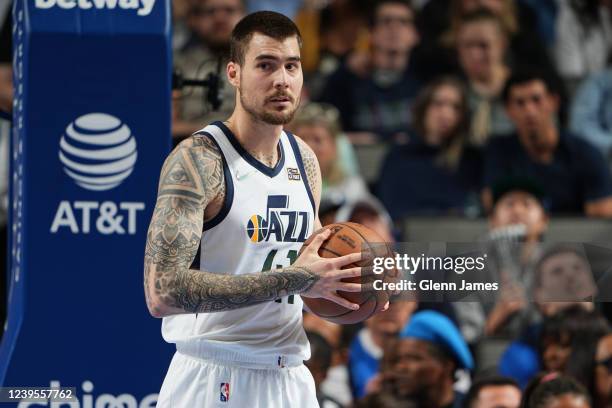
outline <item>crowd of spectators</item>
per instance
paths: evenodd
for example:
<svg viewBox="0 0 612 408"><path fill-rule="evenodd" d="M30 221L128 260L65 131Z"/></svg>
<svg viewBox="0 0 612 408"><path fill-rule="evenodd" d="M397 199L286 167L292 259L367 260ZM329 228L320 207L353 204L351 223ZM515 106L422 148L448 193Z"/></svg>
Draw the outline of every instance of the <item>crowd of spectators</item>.
<svg viewBox="0 0 612 408"><path fill-rule="evenodd" d="M612 334L609 315L597 300L598 290L588 258L582 246L542 246L548 227L560 216L612 218L612 0L173 0L173 59L176 72L185 78L204 79L211 73L221 74L220 107L212 109L206 88L188 87L173 90L172 135L176 143L213 120L226 118L233 109L235 94L224 75L233 26L248 12L265 9L281 12L295 20L303 34L302 63L305 78L301 107L288 129L306 141L318 157L324 182L319 216L324 224L351 220L369 226L387 241L402 241L401 224L406 217L433 216L481 217L488 220L487 245L492 273L502 286L494 296L475 292L460 302L435 302L397 297L388 310L357 325L340 326L305 312L304 325L311 344L312 358L306 362L314 377L321 407L475 407L479 408L558 407L612 407ZM10 59L0 61L0 112L10 112ZM380 145L387 154L358 159L358 151L366 151ZM367 179L359 168L365 164L378 169L376 179ZM3 189L0 184L0 236L5 234L2 197Z"/></svg>
<svg viewBox="0 0 612 408"><path fill-rule="evenodd" d="M612 2L605 0L379 0L300 0L285 2L225 0L175 0L175 66L186 75L203 78L226 64L231 26L247 12L270 8L293 17L303 33L302 63L305 79L301 108L287 129L307 141L319 159L323 182L320 216L323 224L353 220L373 228L387 241L402 241L402 221L409 217L432 216L478 217L488 219L489 231L484 244L490 257L487 272L502 285L494 295L475 291L458 302L431 302L427 299L395 298L388 310L355 326L339 326L305 312L304 325L311 343L312 357L306 364L313 373L321 407L612 407L612 339L608 317L598 301L593 266L581 245L542 245L550 225L560 216L612 218L612 109L611 20ZM177 142L213 118L223 117L233 106L232 88L224 87L222 107L214 112L205 101L205 91L185 88L176 92L173 136ZM377 168L374 179L365 175L360 166ZM383 155L367 155L376 146L383 148Z"/></svg>

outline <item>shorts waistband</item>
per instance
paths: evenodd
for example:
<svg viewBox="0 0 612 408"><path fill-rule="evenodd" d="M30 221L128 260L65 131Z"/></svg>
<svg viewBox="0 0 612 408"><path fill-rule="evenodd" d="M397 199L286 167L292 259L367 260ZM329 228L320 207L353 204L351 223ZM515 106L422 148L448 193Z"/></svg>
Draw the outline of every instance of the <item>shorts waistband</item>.
<svg viewBox="0 0 612 408"><path fill-rule="evenodd" d="M261 369L280 369L288 367L295 367L303 364L303 357L292 355L260 356L255 356L248 354L220 348L205 342L192 342L188 343L176 343L177 352L194 358L238 366L246 368Z"/></svg>

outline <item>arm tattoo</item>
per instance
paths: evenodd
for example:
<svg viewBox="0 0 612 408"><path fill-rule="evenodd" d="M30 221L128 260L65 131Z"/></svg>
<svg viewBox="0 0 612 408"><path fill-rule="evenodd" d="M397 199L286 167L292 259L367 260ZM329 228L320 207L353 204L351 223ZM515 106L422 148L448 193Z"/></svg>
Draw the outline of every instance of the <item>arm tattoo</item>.
<svg viewBox="0 0 612 408"><path fill-rule="evenodd" d="M233 276L229 275L220 275L189 270L180 272L178 277L174 296L178 304L187 311L194 312L210 312L230 310L275 300L281 297L306 291L317 281L318 276L303 267L288 267L271 272Z"/></svg>
<svg viewBox="0 0 612 408"><path fill-rule="evenodd" d="M205 215L205 210L208 205L224 197L225 187L221 154L214 142L207 137L195 136L181 143L170 155L162 168L157 202L148 231L145 255L145 270L144 275L145 295L148 307L156 316L180 313L210 312L236 309L307 291L318 279L317 275L305 268L299 267L289 267L269 272L234 276L194 270L189 269L199 247Z"/></svg>
<svg viewBox="0 0 612 408"><path fill-rule="evenodd" d="M322 178L317 157L310 147L301 139L297 138L298 144L304 167L310 188L314 197L315 202L317 206L319 205L322 187Z"/></svg>

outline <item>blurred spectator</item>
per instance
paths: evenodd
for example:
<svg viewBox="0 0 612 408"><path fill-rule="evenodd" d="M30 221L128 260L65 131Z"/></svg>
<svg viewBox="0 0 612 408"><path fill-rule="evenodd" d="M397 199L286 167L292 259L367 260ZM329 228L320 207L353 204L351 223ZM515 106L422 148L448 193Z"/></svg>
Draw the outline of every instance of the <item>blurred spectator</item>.
<svg viewBox="0 0 612 408"><path fill-rule="evenodd" d="M187 19L190 11L191 11L191 0L175 0L171 2L172 6L172 47L174 52L179 51L185 47L191 36L191 31L187 23Z"/></svg>
<svg viewBox="0 0 612 408"><path fill-rule="evenodd" d="M356 160L351 144L341 132L339 121L339 112L333 106L325 104L310 103L300 108L290 126L291 130L310 146L318 159L322 177L322 190L321 201L337 203L352 202L368 196L368 190L363 180L351 170L356 166Z"/></svg>
<svg viewBox="0 0 612 408"><path fill-rule="evenodd" d="M496 377L485 377L476 381L472 386L466 396L463 403L463 408L519 408L521 399L521 390L517 382L510 378L494 376Z"/></svg>
<svg viewBox="0 0 612 408"><path fill-rule="evenodd" d="M612 404L612 334L608 334L600 339L598 343L595 355L595 368L594 379L595 387L594 394L595 408L609 408Z"/></svg>
<svg viewBox="0 0 612 408"><path fill-rule="evenodd" d="M493 186L493 208L489 217L489 224L493 239L497 238L502 229L512 226L521 226L522 228L519 233L518 240L529 243L536 243L541 241L547 229L549 221L543 188L532 179L526 178L509 177L497 181Z"/></svg>
<svg viewBox="0 0 612 408"><path fill-rule="evenodd" d="M334 72L352 51L360 53L366 52L369 46L368 11L372 6L370 0L307 0L297 17L296 22L304 39L304 45L302 50L303 68L305 72L305 82L312 99L319 100L328 77Z"/></svg>
<svg viewBox="0 0 612 408"><path fill-rule="evenodd" d="M579 382L591 393L595 393L595 363L596 351L599 340L610 332L610 326L606 319L597 311L588 311L581 307L572 306L544 321L540 341L542 364L544 371L561 373L573 377Z"/></svg>
<svg viewBox="0 0 612 408"><path fill-rule="evenodd" d="M383 242L392 243L395 241L393 230L393 224L388 213L382 204L374 196L368 196L367 198L351 203L346 204L340 207L335 214L334 222L343 222L347 221L361 224L369 228L378 234Z"/></svg>
<svg viewBox="0 0 612 408"><path fill-rule="evenodd" d="M589 216L612 217L612 183L609 170L603 156L591 145L557 125L556 116L559 106L559 97L546 75L536 72L514 73L504 87L503 95L508 115L515 124L516 133L505 137L494 138L490 141L485 157L485 186L489 188L498 179L508 176L530 177L544 187L546 196L550 199L550 213L583 213ZM482 201L487 209L491 207L490 190L486 189Z"/></svg>
<svg viewBox="0 0 612 408"><path fill-rule="evenodd" d="M610 15L610 8L612 4L609 0L568 0L559 2L559 11L556 29L556 42L554 51L557 67L563 78L576 84L580 80L591 74L597 73L603 70L612 48L612 21Z"/></svg>
<svg viewBox="0 0 612 408"><path fill-rule="evenodd" d="M323 336L314 332L307 331L306 334L310 344L311 358L304 362L307 367L311 372L315 383L316 393L318 402L321 408L342 408L342 405L330 396L325 394L321 390L321 385L327 376L327 373L331 365L333 351L332 347Z"/></svg>
<svg viewBox="0 0 612 408"><path fill-rule="evenodd" d="M456 370L461 369L473 370L473 360L467 345L455 325L447 317L437 312L428 310L416 313L401 332L396 346L385 350L385 361L383 390L403 401L410 401L420 407L442 408L462 406L463 395L453 390Z"/></svg>
<svg viewBox="0 0 612 408"><path fill-rule="evenodd" d="M454 37L459 61L468 83L468 98L471 115L469 141L475 145L484 145L491 134L510 133L514 128L512 123L505 113L504 105L501 99L501 91L510 73L510 69L505 62L506 49L508 45L509 39L501 21L496 15L487 9L478 9L463 15L458 21Z"/></svg>
<svg viewBox="0 0 612 408"><path fill-rule="evenodd" d="M590 302L579 301L571 302L557 302L537 303L542 317L542 321L527 327L523 334L507 348L500 360L499 367L500 374L511 377L518 381L521 386L525 386L541 369L549 371L559 371L576 376L582 382L591 389L595 346L597 339L609 331L608 323L599 312L594 311L594 304Z"/></svg>
<svg viewBox="0 0 612 408"><path fill-rule="evenodd" d="M567 244L556 244L544 254L536 266L535 285L536 289L534 293L535 300L541 304L558 306L559 302L574 302L581 301L590 302L594 300L597 293L597 289L589 262L582 250L578 246Z"/></svg>
<svg viewBox="0 0 612 408"><path fill-rule="evenodd" d="M420 85L411 68L410 59L411 51L420 38L414 26L415 10L407 0L382 0L377 3L372 14L371 29L371 54L366 58L359 54L353 55L330 76L320 100L333 104L339 109L344 130L350 132L349 136L354 142L371 143L380 140L401 139L411 120L410 107Z"/></svg>
<svg viewBox="0 0 612 408"><path fill-rule="evenodd" d="M536 30L537 24L535 15L532 9L520 1L510 0L452 0L451 11L451 33L456 32L456 28L460 23L461 16L481 8L485 8L497 15L510 39L508 56L510 66L514 69L522 67L526 64L536 66L552 76L557 76L557 72L551 59Z"/></svg>
<svg viewBox="0 0 612 408"><path fill-rule="evenodd" d="M342 326L338 324L330 322L312 313L303 313L303 324L306 331L321 334L333 349L332 356L331 365L327 371L325 379L320 383L320 392L331 397L343 405L349 405L352 401L352 394L349 382L349 378L347 365L348 359L348 348L352 339L352 335L356 333L352 326Z"/></svg>
<svg viewBox="0 0 612 408"><path fill-rule="evenodd" d="M528 302L527 296L533 281L533 269L539 255L539 245L547 229L549 220L543 200L543 190L530 179L506 178L495 183L493 189L493 209L489 217L490 231L486 238L487 268L483 281L499 282L500 286L499 292L472 294L463 301L454 304L455 313L463 335L470 344L476 345L482 337L495 336L499 339L513 339L523 331L526 324L530 324L535 318L535 312ZM499 355L489 357L496 362ZM477 361L486 366L489 361Z"/></svg>
<svg viewBox="0 0 612 408"><path fill-rule="evenodd" d="M391 302L388 311L376 314L365 321L365 327L361 330L352 342L349 353L349 370L355 398L359 399L375 388L379 386L380 377L378 377L380 362L384 352L388 349L388 341L396 336L406 324L416 307L416 302L400 300Z"/></svg>
<svg viewBox="0 0 612 408"><path fill-rule="evenodd" d="M395 221L409 214L440 213L463 213L475 204L478 212L478 202L477 193L480 188L481 164L480 155L477 150L466 145L466 139L468 116L466 94L461 82L449 77L443 77L427 85L420 93L414 104L414 116L413 131L408 144L392 149L384 161L379 180L377 193Z"/></svg>
<svg viewBox="0 0 612 408"><path fill-rule="evenodd" d="M183 49L175 53L175 59L174 64L184 77L191 79L205 79L209 73L218 72L222 86L220 92L221 105L219 111L212 111L205 99L207 90L200 87L193 87L185 88L182 93L183 97L179 119L173 122L173 135L177 140L189 135L212 121L225 119L233 110L235 102L235 90L227 81L225 70L229 55L229 44L231 33L235 25L245 15L243 0L191 0L191 7L187 16L188 25L193 33L192 37Z"/></svg>
<svg viewBox="0 0 612 408"><path fill-rule="evenodd" d="M513 69L525 63L533 64L544 70L550 75L557 76L554 66L535 28L537 24L536 16L530 7L526 6L523 1L507 0L435 0L428 2L419 15L417 22L423 41L415 51L415 60L419 73L431 78L441 74L456 72L457 66L452 48L453 39L451 34L456 31L459 20L466 14L481 8L485 8L497 15L503 24L503 28L510 39L508 46L508 63ZM538 0L539 3L550 0Z"/></svg>
<svg viewBox="0 0 612 408"><path fill-rule="evenodd" d="M494 259L488 259L488 265L495 264L497 271L497 280L501 285L500 292L488 313L484 330L484 335L505 335L513 339L533 317L533 311L528 308L527 291L531 290L533 268L536 258L540 255L538 248L548 227L549 220L541 187L529 179L510 179L498 181L494 186L493 191L494 207L489 218L491 253Z"/></svg>
<svg viewBox="0 0 612 408"><path fill-rule="evenodd" d="M586 389L573 379L569 377L556 374L547 374L535 380L529 392L525 392L521 406L525 408L592 408L591 399Z"/></svg>
<svg viewBox="0 0 612 408"><path fill-rule="evenodd" d="M539 352L541 345L542 322L550 325L562 321L570 327L572 321L585 320L577 323L578 327L585 322L592 321L594 303L588 300L595 294L591 269L585 262L583 253L575 246L570 246L566 244L555 244L540 256L538 261L534 268L533 288L529 291L537 308L541 321L534 320L526 327L521 335L506 350L500 360L500 373L513 377L523 386L540 370L540 361ZM601 322L597 316L595 322ZM592 345L591 351L595 350Z"/></svg>
<svg viewBox="0 0 612 408"><path fill-rule="evenodd" d="M598 149L608 161L612 158L612 66L602 73L594 75L587 79L578 89L573 100L570 119L571 129L577 136L584 138Z"/></svg>

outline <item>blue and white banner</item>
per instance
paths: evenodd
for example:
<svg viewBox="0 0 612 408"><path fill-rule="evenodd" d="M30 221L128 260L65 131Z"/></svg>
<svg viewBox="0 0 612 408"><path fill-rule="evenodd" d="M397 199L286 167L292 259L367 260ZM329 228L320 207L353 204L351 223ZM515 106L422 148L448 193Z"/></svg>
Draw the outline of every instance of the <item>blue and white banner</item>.
<svg viewBox="0 0 612 408"><path fill-rule="evenodd" d="M148 316L143 291L143 258L146 232L154 204L160 167L170 148L171 76L171 5L169 0L15 0L13 15L15 101L12 132L11 273L8 322L0 349L0 385L7 387L75 387L78 401L60 406L93 407L105 406L152 407L173 351L161 338L159 321ZM52 406L56 403L37 403L32 406Z"/></svg>

